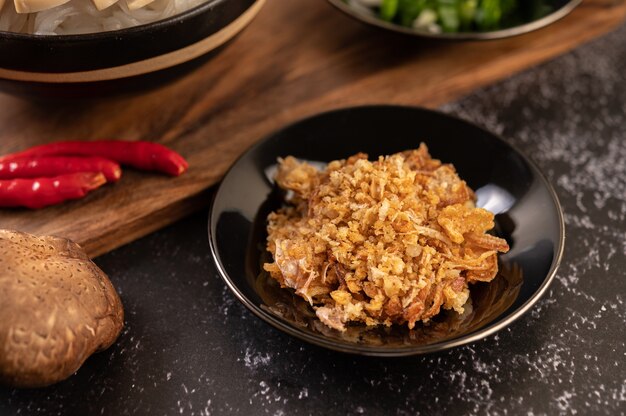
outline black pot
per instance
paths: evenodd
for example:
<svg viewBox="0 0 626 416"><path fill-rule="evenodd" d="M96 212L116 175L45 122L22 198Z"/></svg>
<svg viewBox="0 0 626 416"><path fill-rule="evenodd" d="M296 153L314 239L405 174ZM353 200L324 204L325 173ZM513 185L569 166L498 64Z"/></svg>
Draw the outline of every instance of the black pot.
<svg viewBox="0 0 626 416"><path fill-rule="evenodd" d="M97 92L127 91L129 86L149 87L171 79L189 70L213 55L247 25L259 11L265 0L209 0L203 4L178 15L153 23L115 31L75 35L33 35L0 31L0 89L11 93L26 94L78 95ZM137 77L142 77L141 82L137 82Z"/></svg>

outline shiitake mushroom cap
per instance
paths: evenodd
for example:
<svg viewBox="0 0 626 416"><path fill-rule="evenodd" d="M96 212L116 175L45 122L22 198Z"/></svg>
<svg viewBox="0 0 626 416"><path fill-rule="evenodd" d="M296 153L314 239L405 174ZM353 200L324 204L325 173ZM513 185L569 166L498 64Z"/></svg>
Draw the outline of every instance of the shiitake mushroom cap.
<svg viewBox="0 0 626 416"><path fill-rule="evenodd" d="M93 263L79 245L67 239L47 236L41 237L14 231L0 230L0 383L15 387L41 387L61 381L74 374L89 356L110 346L121 333L124 315L121 300L105 273Z"/></svg>

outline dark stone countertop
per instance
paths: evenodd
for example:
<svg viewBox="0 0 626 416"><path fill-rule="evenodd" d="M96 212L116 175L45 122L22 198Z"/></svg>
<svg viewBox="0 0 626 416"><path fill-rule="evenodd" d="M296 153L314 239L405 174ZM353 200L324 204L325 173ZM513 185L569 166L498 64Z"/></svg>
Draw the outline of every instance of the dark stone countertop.
<svg viewBox="0 0 626 416"><path fill-rule="evenodd" d="M309 345L276 331L248 312L227 290L211 262L206 237L206 214L196 215L97 259L120 292L126 311L126 327L114 347L89 359L74 377L51 388L35 390L0 390L0 414L157 415L261 414L282 415L317 414L425 415L484 414L496 415L623 414L626 410L626 298L626 25L616 32L546 64L485 89L443 108L499 133L535 160L555 185L564 208L567 237L565 255L557 277L547 294L529 313L508 328L478 343L434 354L400 359L367 358L337 353Z"/></svg>

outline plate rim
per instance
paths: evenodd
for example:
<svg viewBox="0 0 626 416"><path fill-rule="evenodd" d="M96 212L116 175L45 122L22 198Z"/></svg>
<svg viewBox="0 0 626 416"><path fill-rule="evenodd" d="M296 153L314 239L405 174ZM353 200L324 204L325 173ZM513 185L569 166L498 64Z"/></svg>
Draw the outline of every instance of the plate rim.
<svg viewBox="0 0 626 416"><path fill-rule="evenodd" d="M486 339L501 330L507 327L527 313L543 296L555 278L563 257L566 237L563 210L556 191L539 166L515 146L507 141L500 135L490 131L473 122L442 111L416 106L385 104L370 104L356 106L340 107L316 113L300 118L288 123L264 136L242 152L224 174L212 198L208 213L208 238L211 256L218 273L232 293L247 309L266 323L281 331L311 344L339 352L378 357L401 357L419 355L447 350ZM322 335L316 336L300 331L258 307L243 294L232 280L222 263L217 251L217 243L213 225L215 204L219 196L224 190L224 180L243 158L271 139L298 124L335 113L376 108L415 110L451 118L487 133L513 150L537 173L551 197L557 212L559 229L558 245L552 262L544 280L537 290L519 307L501 321L495 324L487 325L473 333L460 337L420 346L397 347L380 350L358 344L341 344Z"/></svg>

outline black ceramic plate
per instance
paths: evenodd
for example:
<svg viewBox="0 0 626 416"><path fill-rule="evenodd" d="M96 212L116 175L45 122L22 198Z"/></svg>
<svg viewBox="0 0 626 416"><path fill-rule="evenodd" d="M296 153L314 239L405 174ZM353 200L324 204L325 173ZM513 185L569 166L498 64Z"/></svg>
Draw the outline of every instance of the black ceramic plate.
<svg viewBox="0 0 626 416"><path fill-rule="evenodd" d="M238 299L256 315L277 328L304 340L324 347L347 352L383 356L411 355L444 349L478 340L503 328L525 313L544 293L554 276L562 255L564 240L564 224L558 199L553 189L534 164L499 137L465 121L440 113L419 108L388 106L367 106L333 111L306 119L281 130L255 145L236 162L225 176L215 196L209 219L209 237L212 254L222 277ZM421 140L427 144L433 157L454 164L460 175L476 191L479 205L496 213L496 232L510 243L511 250L500 258L500 273L492 282L473 285L471 289L471 305L463 316L453 313L441 315L428 326L419 326L411 331L402 327L368 329L362 326L352 326L344 333L329 329L318 321L307 304L287 289L281 289L262 270L261 265L271 257L265 248L267 214L281 205L280 193L271 181L277 158L290 155L311 161L326 162L347 157L358 152L365 152L374 157L418 147Z"/></svg>
<svg viewBox="0 0 626 416"><path fill-rule="evenodd" d="M458 40L484 40L505 38L515 36L533 31L546 26L562 18L568 14L583 1L581 0L551 0L550 3L554 11L540 19L530 20L515 26L492 31L482 32L435 33L432 33L426 30L407 27L379 19L376 15L365 8L357 8L347 4L345 0L327 0L333 5L348 15L367 24L396 32L415 36L439 39Z"/></svg>

